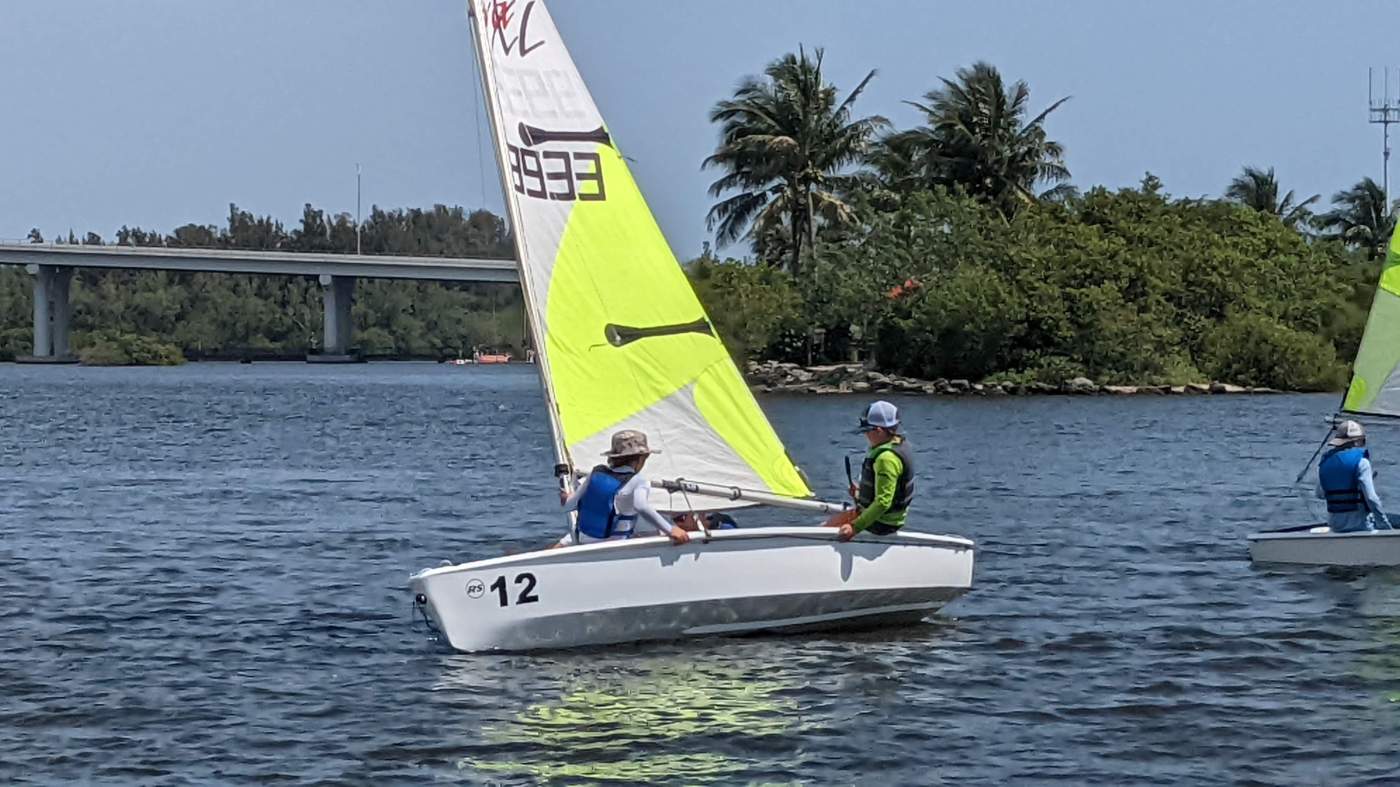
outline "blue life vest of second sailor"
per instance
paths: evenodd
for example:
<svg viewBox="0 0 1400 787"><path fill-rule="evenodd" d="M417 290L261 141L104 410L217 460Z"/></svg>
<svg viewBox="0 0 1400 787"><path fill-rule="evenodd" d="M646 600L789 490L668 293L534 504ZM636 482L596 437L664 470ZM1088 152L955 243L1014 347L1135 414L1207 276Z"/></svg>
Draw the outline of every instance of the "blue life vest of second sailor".
<svg viewBox="0 0 1400 787"><path fill-rule="evenodd" d="M1370 456L1368 450L1359 446L1331 452L1326 455L1319 466L1319 480L1323 489L1329 513L1347 513L1365 509L1366 506L1359 480L1358 468L1361 460Z"/></svg>

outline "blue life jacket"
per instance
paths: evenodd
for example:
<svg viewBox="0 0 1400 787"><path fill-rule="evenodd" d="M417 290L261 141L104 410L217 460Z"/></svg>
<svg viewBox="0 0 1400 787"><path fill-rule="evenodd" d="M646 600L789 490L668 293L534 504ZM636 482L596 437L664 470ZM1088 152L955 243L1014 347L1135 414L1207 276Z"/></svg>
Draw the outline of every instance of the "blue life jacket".
<svg viewBox="0 0 1400 787"><path fill-rule="evenodd" d="M619 490L634 476L630 473L621 473L601 464L592 470L587 481L587 487L577 506L577 525L580 532L595 539L605 539L617 536L630 539L637 515L622 516L617 513L614 501Z"/></svg>
<svg viewBox="0 0 1400 787"><path fill-rule="evenodd" d="M1324 493L1329 513L1348 513L1365 509L1366 505L1359 481L1358 467L1361 460L1369 457L1369 453L1365 448L1355 447L1334 451L1325 455L1319 466L1319 480Z"/></svg>

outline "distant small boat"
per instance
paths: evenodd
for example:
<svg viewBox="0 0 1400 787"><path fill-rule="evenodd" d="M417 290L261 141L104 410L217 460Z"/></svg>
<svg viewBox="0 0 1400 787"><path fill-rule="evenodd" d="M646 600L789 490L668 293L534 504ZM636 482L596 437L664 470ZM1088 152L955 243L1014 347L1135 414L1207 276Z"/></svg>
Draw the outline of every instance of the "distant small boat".
<svg viewBox="0 0 1400 787"><path fill-rule="evenodd" d="M1249 536L1250 559L1256 563L1331 566L1400 566L1400 531L1390 530L1335 534L1324 524L1257 533Z"/></svg>
<svg viewBox="0 0 1400 787"><path fill-rule="evenodd" d="M456 366L460 366L484 364L506 364L512 362L513 358L509 353L499 353L491 351L481 351L479 350L474 352L471 358L459 358L450 360L446 363Z"/></svg>
<svg viewBox="0 0 1400 787"><path fill-rule="evenodd" d="M508 353L500 353L489 351L476 351L473 355L473 361L477 364L504 364L508 363L512 360L512 356Z"/></svg>

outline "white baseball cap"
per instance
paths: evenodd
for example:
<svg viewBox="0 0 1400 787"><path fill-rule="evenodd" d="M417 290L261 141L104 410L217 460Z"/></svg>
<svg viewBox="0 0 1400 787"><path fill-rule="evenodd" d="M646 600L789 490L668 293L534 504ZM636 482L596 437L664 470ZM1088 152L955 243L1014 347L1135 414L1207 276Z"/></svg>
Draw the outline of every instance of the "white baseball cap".
<svg viewBox="0 0 1400 787"><path fill-rule="evenodd" d="M875 428L883 428L892 430L899 425L897 408L890 402L882 400L878 400L867 406L861 418L859 432L863 433L868 432Z"/></svg>
<svg viewBox="0 0 1400 787"><path fill-rule="evenodd" d="M1348 444L1365 438L1364 428L1358 422L1351 420L1343 420L1334 425L1333 435L1328 441L1328 445L1339 446Z"/></svg>

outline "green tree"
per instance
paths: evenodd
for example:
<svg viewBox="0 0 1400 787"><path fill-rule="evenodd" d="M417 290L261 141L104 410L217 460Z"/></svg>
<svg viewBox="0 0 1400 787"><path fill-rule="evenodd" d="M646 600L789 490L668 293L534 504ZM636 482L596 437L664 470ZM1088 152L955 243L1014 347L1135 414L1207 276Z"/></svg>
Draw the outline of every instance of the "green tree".
<svg viewBox="0 0 1400 787"><path fill-rule="evenodd" d="M1322 228L1333 233L1347 246L1364 250L1368 259L1375 259L1384 254L1387 242L1394 231L1396 210L1400 205L1399 199L1387 209L1384 189L1368 176L1347 189L1338 192L1332 197L1333 210L1321 215L1319 224Z"/></svg>
<svg viewBox="0 0 1400 787"><path fill-rule="evenodd" d="M801 47L768 65L764 79L749 77L742 81L731 98L719 101L709 115L721 127L719 146L701 167L725 171L708 190L713 198L725 197L710 209L706 221L721 246L749 236L761 258L771 262L781 261L794 274L801 268L803 248L814 245L819 224L840 225L852 220L852 209L842 195L854 187L856 180L847 170L863 158L875 133L888 123L882 116L853 117L853 105L876 74L872 69L844 99L822 73L824 51L818 48L810 58Z"/></svg>
<svg viewBox="0 0 1400 787"><path fill-rule="evenodd" d="M784 328L794 325L797 321L801 305L798 293L787 272L765 265L756 265L730 259L722 262L703 257L690 263L687 268L691 283L722 340L736 361L741 363L759 355L775 342Z"/></svg>
<svg viewBox="0 0 1400 787"><path fill-rule="evenodd" d="M925 115L924 125L886 137L871 162L887 186L899 190L927 189L936 186L958 187L1009 217L1042 195L1037 190L1046 186L1045 196L1062 200L1067 194L1069 175L1062 144L1050 139L1045 128L1046 118L1069 99L1061 98L1028 120L1030 91L1024 80L1007 86L1000 72L991 64L980 61L957 71L955 80L941 79L941 86L926 93L922 102L907 102Z"/></svg>
<svg viewBox="0 0 1400 787"><path fill-rule="evenodd" d="M1320 199L1320 195L1315 194L1295 204L1295 192L1290 190L1280 196L1281 187L1272 167L1266 170L1251 166L1245 166L1240 174L1233 179L1225 191L1225 198L1266 214L1278 217L1286 226L1296 229L1309 224L1312 218L1311 206Z"/></svg>

